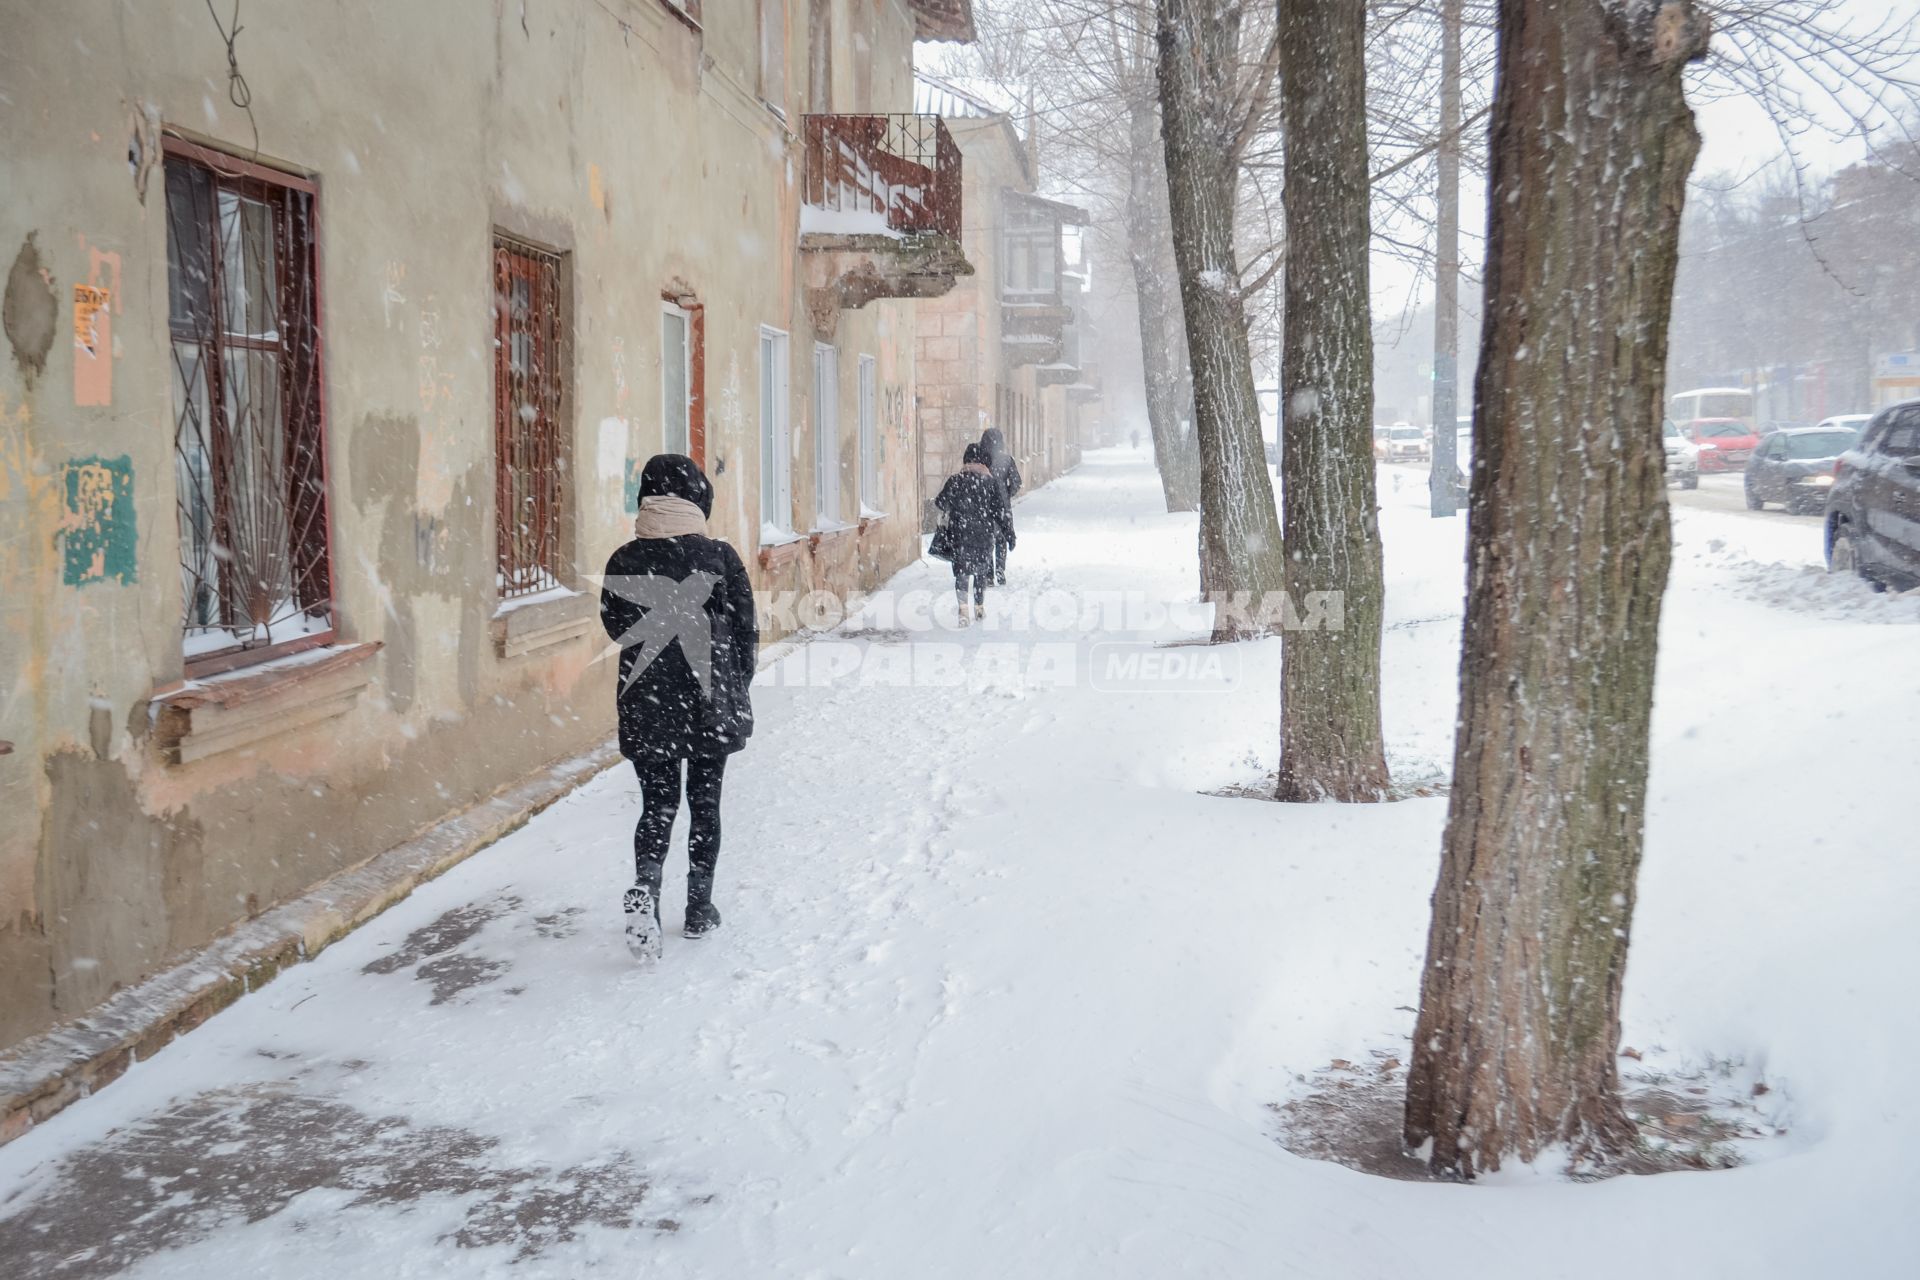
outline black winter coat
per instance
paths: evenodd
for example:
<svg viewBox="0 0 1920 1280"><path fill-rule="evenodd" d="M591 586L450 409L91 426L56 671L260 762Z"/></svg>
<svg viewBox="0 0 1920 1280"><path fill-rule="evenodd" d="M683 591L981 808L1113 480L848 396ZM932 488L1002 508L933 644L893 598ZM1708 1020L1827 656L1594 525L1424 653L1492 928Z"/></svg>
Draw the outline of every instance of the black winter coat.
<svg viewBox="0 0 1920 1280"><path fill-rule="evenodd" d="M948 478L935 501L937 507L947 514L948 535L952 549L951 564L960 572L990 574L993 570L995 539L1011 546L1015 540L1010 505L1005 490L994 476L979 471L964 469Z"/></svg>
<svg viewBox="0 0 1920 1280"><path fill-rule="evenodd" d="M1022 485L1022 478L1014 458L1005 441L1003 432L998 427L988 427L983 433L980 444L989 454L989 464L997 480L1001 483L1009 502L1018 494Z"/></svg>
<svg viewBox="0 0 1920 1280"><path fill-rule="evenodd" d="M617 644L639 623L643 634L629 638L619 660L618 724L621 752L629 759L680 759L715 756L741 750L753 730L749 687L757 666L758 630L750 581L738 554L730 544L697 533L670 538L635 539L616 550L607 563L600 613L608 634ZM701 625L709 636L706 688L697 677L688 652L698 656ZM627 682L651 639L655 651L636 679ZM708 575L712 586L702 597L695 573ZM653 635L645 633L645 619L657 615ZM657 584L633 581L648 576L664 580ZM681 633L690 635L692 644L683 648Z"/></svg>

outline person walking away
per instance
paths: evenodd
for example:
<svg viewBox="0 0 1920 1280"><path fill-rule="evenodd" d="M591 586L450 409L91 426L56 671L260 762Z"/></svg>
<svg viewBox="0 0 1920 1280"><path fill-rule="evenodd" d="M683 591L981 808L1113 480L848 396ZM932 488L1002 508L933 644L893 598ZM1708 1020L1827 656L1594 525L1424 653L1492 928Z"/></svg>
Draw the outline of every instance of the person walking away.
<svg viewBox="0 0 1920 1280"><path fill-rule="evenodd" d="M987 455L985 460L1000 483L1010 504L1021 488L1022 480L1018 467L1000 428L990 427L983 432L980 445ZM1006 581L1005 572L1006 554L1011 548L1011 539L1006 542L996 542L994 549L994 584L1004 586Z"/></svg>
<svg viewBox="0 0 1920 1280"><path fill-rule="evenodd" d="M721 793L726 759L745 746L754 726L749 687L757 665L758 631L750 580L734 547L707 534L713 487L694 459L673 453L650 458L641 475L634 539L613 552L606 566L600 611L607 634L621 647L617 701L620 750L638 774L644 804L634 837L635 883L623 896L627 945L637 960L650 965L662 955L659 898L671 831L682 797L682 770L690 819L685 937L698 939L722 923L712 899L721 832Z"/></svg>
<svg viewBox="0 0 1920 1280"><path fill-rule="evenodd" d="M1131 446L1134 451L1138 451L1140 444L1140 432L1136 429L1131 432Z"/></svg>
<svg viewBox="0 0 1920 1280"><path fill-rule="evenodd" d="M993 571L996 547L1014 545L1014 529L1007 494L988 463L986 450L977 443L966 447L962 469L948 477L935 501L938 508L946 514L948 539L961 625L983 615L985 586Z"/></svg>

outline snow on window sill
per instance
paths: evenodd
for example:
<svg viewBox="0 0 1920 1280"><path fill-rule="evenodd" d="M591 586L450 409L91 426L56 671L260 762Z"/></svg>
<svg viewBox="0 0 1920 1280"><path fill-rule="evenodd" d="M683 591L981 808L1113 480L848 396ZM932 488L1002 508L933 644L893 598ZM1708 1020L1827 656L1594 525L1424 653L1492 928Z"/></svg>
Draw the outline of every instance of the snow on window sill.
<svg viewBox="0 0 1920 1280"><path fill-rule="evenodd" d="M771 524L762 524L760 531L759 546L763 549L775 548L803 540L805 535L789 529L784 529Z"/></svg>
<svg viewBox="0 0 1920 1280"><path fill-rule="evenodd" d="M832 517L821 517L809 532L810 537L816 539L824 535L830 535L847 532L856 528L856 526Z"/></svg>
<svg viewBox="0 0 1920 1280"><path fill-rule="evenodd" d="M153 743L167 764L183 765L220 753L247 747L348 713L372 678L368 660L383 648L379 641L317 648L220 675L188 680L152 697Z"/></svg>
<svg viewBox="0 0 1920 1280"><path fill-rule="evenodd" d="M551 603L555 601L581 597L581 593L571 588L556 584L540 591L503 600L494 611L493 617L497 619L523 608Z"/></svg>

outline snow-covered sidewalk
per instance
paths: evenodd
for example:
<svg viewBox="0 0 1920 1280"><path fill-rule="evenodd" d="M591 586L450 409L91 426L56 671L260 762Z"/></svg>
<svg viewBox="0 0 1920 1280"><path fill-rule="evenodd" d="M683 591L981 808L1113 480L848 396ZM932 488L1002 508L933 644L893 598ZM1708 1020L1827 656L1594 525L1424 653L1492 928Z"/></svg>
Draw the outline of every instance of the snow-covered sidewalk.
<svg viewBox="0 0 1920 1280"><path fill-rule="evenodd" d="M1916 607L1803 574L1796 538L1730 515L1682 512L1662 652L1649 841L1627 998L1627 1042L1675 1063L1729 1058L1769 1084L1766 1113L1788 1133L1747 1150L1745 1168L1578 1185L1520 1175L1475 1188L1390 1182L1294 1156L1277 1144L1272 1110L1329 1060L1398 1049L1409 1032L1445 800L1291 808L1206 793L1255 781L1275 766L1279 640L1235 646L1224 692L1023 679L1020 657L1062 636L1001 628L937 637L969 650L1008 645L1013 663L972 662L962 683L902 682L877 658L822 686L820 658L801 648L755 692L760 733L729 768L718 900L726 927L696 944L678 937L683 831L669 872L666 959L636 972L618 932L638 792L629 771L610 771L336 946L0 1152L0 1272L25 1276L385 1275L926 1277L1907 1275L1920 1248L1920 1120L1907 1079L1920 1044L1913 909L1920 887L1911 784L1920 717ZM1193 594L1194 518L1165 515L1146 455L1110 450L1024 502L1008 599L1116 591L1174 603ZM1381 469L1389 580L1385 726L1398 778L1442 779L1450 760L1464 523L1427 520L1423 474ZM907 649L899 632L856 621L841 647ZM894 584L945 595L944 565L922 564Z"/></svg>

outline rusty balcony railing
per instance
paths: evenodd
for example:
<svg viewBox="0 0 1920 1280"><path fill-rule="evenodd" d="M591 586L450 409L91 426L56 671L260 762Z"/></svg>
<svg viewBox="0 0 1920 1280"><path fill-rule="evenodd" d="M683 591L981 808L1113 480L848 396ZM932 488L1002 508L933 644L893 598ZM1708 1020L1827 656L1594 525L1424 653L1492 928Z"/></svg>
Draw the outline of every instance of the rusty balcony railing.
<svg viewBox="0 0 1920 1280"><path fill-rule="evenodd" d="M962 156L940 116L929 114L811 114L804 116L805 174L804 202L813 212L803 220L803 231L876 232L906 235L933 234L960 240L962 225Z"/></svg>

